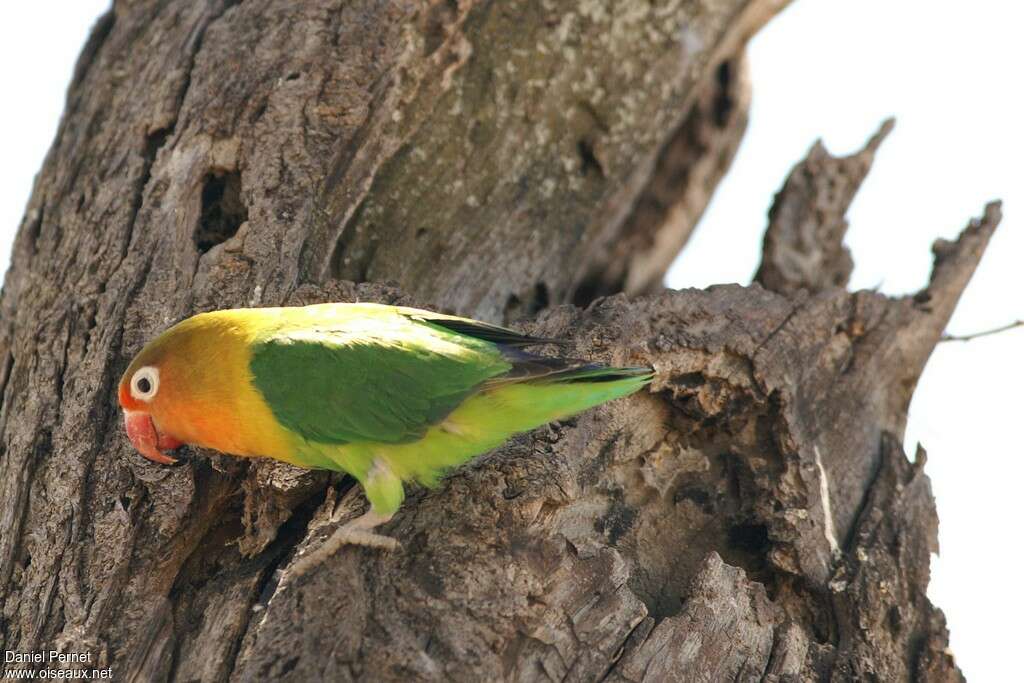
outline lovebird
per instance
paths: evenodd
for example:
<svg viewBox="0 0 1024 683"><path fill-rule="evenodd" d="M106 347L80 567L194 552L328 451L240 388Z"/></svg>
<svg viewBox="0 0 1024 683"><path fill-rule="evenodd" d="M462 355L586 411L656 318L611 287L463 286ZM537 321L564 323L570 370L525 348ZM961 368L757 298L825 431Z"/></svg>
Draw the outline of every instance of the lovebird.
<svg viewBox="0 0 1024 683"><path fill-rule="evenodd" d="M365 514L340 527L306 566L315 564L347 543L394 550L398 542L372 530L391 519L404 499L403 481L433 486L447 470L498 446L514 435L640 390L653 379L651 367L611 367L578 359L542 356L524 349L560 341L529 336L484 322L412 308L366 303L336 303L311 306L222 310L198 314L171 327L144 346L122 375L117 392L128 438L139 453L156 463L177 464L180 459L164 452L189 444L243 457L269 457L299 466L346 472L359 482L371 506Z"/></svg>

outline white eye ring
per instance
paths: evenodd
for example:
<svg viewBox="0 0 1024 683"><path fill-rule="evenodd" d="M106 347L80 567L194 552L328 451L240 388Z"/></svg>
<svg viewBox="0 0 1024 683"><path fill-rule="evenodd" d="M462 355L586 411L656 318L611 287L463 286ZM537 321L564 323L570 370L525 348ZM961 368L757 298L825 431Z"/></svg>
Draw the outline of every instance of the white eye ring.
<svg viewBox="0 0 1024 683"><path fill-rule="evenodd" d="M157 394L159 387L159 369L153 366L146 366L137 370L132 377L130 384L130 392L133 398L146 402L151 401Z"/></svg>

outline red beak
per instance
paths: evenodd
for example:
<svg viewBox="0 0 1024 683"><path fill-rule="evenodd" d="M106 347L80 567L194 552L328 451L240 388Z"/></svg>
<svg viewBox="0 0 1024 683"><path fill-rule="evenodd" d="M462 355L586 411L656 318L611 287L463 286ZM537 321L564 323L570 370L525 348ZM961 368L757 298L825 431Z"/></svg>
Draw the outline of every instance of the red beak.
<svg viewBox="0 0 1024 683"><path fill-rule="evenodd" d="M125 410L124 414L126 434L137 451L151 461L167 465L181 464L179 460L163 453L162 449L171 450L184 445L179 440L158 432L150 416L142 412Z"/></svg>

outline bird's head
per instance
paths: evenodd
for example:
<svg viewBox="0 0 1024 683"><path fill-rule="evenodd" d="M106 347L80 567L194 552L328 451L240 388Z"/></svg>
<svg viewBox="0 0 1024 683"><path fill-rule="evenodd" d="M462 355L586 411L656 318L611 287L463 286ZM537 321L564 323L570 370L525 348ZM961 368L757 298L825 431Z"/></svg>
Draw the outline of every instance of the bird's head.
<svg viewBox="0 0 1024 683"><path fill-rule="evenodd" d="M124 415L126 433L136 450L151 461L168 465L180 463L180 459L165 452L190 444L226 449L221 442L231 425L230 413L241 378L238 369L241 352L234 319L222 312L194 316L172 327L148 343L132 361L119 382L118 399Z"/></svg>
<svg viewBox="0 0 1024 683"><path fill-rule="evenodd" d="M173 351L167 348L165 333L146 346L134 359L121 378L118 389L118 399L124 415L125 428L128 438L137 451L150 460L165 465L180 464L181 460L164 452L176 449L183 445L183 441L173 434L175 394L180 394L180 362Z"/></svg>

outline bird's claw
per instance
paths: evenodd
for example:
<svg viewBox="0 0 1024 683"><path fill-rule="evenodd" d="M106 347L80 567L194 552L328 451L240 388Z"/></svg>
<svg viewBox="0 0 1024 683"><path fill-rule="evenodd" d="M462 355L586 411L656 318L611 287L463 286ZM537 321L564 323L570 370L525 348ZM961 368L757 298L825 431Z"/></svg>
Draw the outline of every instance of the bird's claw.
<svg viewBox="0 0 1024 683"><path fill-rule="evenodd" d="M391 552L401 548L400 542L396 539L371 531L377 526L391 519L391 514L385 517L371 510L363 515L341 526L320 546L314 549L307 554L297 559L288 572L288 579L293 580L301 576L333 556L344 545L356 545Z"/></svg>

